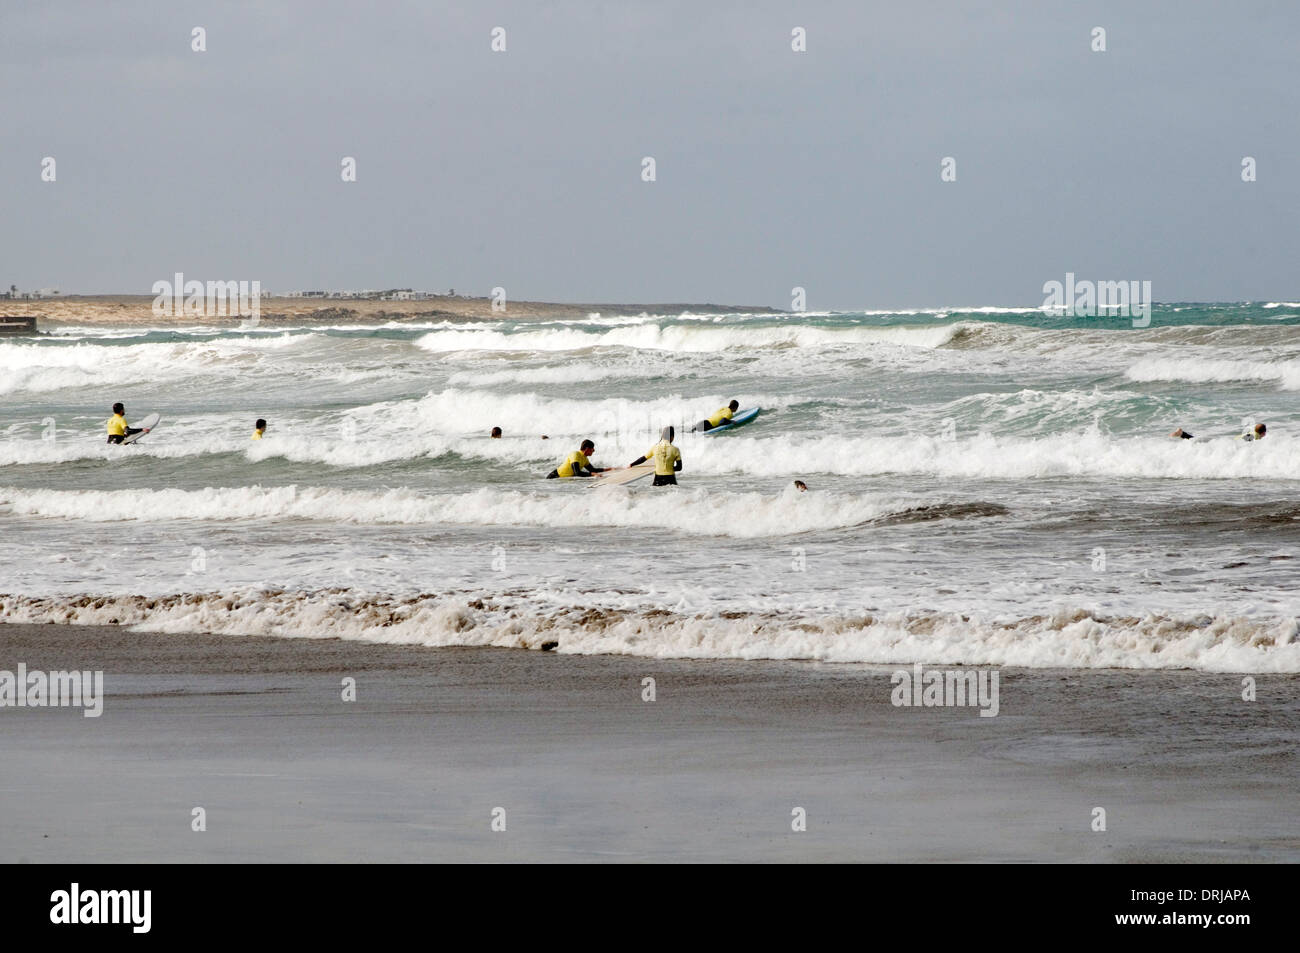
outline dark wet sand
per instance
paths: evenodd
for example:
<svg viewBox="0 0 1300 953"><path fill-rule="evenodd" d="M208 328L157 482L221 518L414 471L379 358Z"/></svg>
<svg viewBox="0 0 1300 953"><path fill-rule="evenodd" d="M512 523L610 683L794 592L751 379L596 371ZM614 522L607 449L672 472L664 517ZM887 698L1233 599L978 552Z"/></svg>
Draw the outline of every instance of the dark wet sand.
<svg viewBox="0 0 1300 953"><path fill-rule="evenodd" d="M431 649L337 641L147 634L109 627L0 625L0 670L103 669L106 710L97 720L70 709L0 709L0 855L11 861L960 861L1223 862L1300 860L1299 677L1261 676L1257 702L1241 701L1241 677L1183 672L1001 671L1000 715L981 719L975 709L897 709L890 704L890 670L800 663L665 661L492 649ZM340 680L357 679L358 701L342 702ZM641 701L641 678L656 678L657 701ZM207 832L190 831L193 807L206 809ZM1093 807L1107 809L1107 831L1090 830ZM807 811L807 831L790 830L795 806ZM490 830L495 807L506 809L506 832Z"/></svg>

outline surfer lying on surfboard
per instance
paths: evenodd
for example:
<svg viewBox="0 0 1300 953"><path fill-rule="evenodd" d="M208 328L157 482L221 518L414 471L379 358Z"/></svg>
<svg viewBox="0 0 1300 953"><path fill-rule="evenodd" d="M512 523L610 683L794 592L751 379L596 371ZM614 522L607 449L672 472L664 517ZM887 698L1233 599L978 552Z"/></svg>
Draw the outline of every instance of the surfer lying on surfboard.
<svg viewBox="0 0 1300 953"><path fill-rule="evenodd" d="M590 477L613 468L597 468L591 464L589 457L596 449L593 441L587 439L582 442L579 450L569 455L561 465L547 474L547 479L581 477Z"/></svg>
<svg viewBox="0 0 1300 953"><path fill-rule="evenodd" d="M634 467L653 459L655 466L653 486L676 485L675 473L682 470L682 462L680 450L672 442L676 433L672 426L667 426L661 430L661 440L644 455L633 461L630 466Z"/></svg>
<svg viewBox="0 0 1300 953"><path fill-rule="evenodd" d="M692 427L690 432L706 432L712 429L730 421L740 406L739 401L732 399L727 406L721 408L712 415Z"/></svg>
<svg viewBox="0 0 1300 953"><path fill-rule="evenodd" d="M108 444L121 444L128 435L144 432L148 432L148 428L130 428L125 417L124 403L118 402L113 405L112 409L113 415L107 422Z"/></svg>

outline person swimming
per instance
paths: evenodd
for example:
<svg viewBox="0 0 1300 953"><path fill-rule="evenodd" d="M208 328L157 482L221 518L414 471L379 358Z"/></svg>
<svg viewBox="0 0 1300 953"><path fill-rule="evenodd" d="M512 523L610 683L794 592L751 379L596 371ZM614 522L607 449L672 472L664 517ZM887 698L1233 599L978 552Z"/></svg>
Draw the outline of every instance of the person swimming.
<svg viewBox="0 0 1300 953"><path fill-rule="evenodd" d="M490 436L492 438L502 438L502 430L499 426L495 426L491 429Z"/></svg>
<svg viewBox="0 0 1300 953"><path fill-rule="evenodd" d="M107 420L107 444L122 444L127 436L142 432L146 428L130 428L125 417L124 403L119 402L112 405L113 416Z"/></svg>
<svg viewBox="0 0 1300 953"><path fill-rule="evenodd" d="M591 477L598 473L605 472L613 468L599 468L594 466L589 458L596 448L593 441L587 439L582 442L579 450L569 455L561 465L547 474L547 479L580 477Z"/></svg>
<svg viewBox="0 0 1300 953"><path fill-rule="evenodd" d="M262 440L267 428L267 421L263 418L258 418L255 423L255 430L251 437L252 440Z"/></svg>
<svg viewBox="0 0 1300 953"><path fill-rule="evenodd" d="M683 469L680 450L672 442L675 435L675 427L667 426L661 430L661 440L644 455L632 462L631 466L636 466L653 459L655 469L653 486L677 485L675 474Z"/></svg>
<svg viewBox="0 0 1300 953"><path fill-rule="evenodd" d="M1268 429L1264 423L1257 423L1252 429L1243 434L1240 434L1237 439L1248 441L1256 441L1264 439ZM1194 435L1182 428L1178 428L1169 435L1173 438L1184 439L1194 439Z"/></svg>
<svg viewBox="0 0 1300 953"><path fill-rule="evenodd" d="M712 415L692 427L690 432L706 432L730 421L740 406L738 401L733 399L727 406L721 408Z"/></svg>

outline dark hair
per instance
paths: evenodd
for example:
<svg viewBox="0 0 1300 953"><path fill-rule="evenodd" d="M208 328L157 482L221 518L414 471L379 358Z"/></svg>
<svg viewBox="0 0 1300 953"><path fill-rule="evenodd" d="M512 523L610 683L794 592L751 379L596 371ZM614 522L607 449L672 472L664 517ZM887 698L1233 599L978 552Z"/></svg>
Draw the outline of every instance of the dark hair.
<svg viewBox="0 0 1300 953"><path fill-rule="evenodd" d="M733 399L729 404L729 409L735 412L740 406L738 401Z"/></svg>
<svg viewBox="0 0 1300 953"><path fill-rule="evenodd" d="M1258 423L1255 427L1256 433L1260 434L1264 434L1267 430L1266 425L1262 423Z"/></svg>
<svg viewBox="0 0 1300 953"><path fill-rule="evenodd" d="M112 410L114 414L124 414L125 409L123 404L120 402L112 404Z"/></svg>
<svg viewBox="0 0 1300 953"><path fill-rule="evenodd" d="M580 448L581 450L586 451L588 448L593 449L596 447L593 441L589 439L586 439L581 443Z"/></svg>
<svg viewBox="0 0 1300 953"><path fill-rule="evenodd" d="M264 430L267 425L265 418L258 418L255 424L255 428L259 430Z"/></svg>
<svg viewBox="0 0 1300 953"><path fill-rule="evenodd" d="M499 426L495 426L491 429L490 436L494 438L502 437L502 431Z"/></svg>

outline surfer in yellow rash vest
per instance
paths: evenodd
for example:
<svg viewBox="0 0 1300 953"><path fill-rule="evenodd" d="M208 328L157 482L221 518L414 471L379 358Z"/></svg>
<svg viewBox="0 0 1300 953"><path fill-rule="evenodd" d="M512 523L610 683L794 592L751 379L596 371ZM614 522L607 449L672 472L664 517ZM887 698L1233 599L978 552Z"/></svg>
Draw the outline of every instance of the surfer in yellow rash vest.
<svg viewBox="0 0 1300 953"><path fill-rule="evenodd" d="M676 433L672 425L661 430L661 440L644 455L632 462L631 466L637 466L652 459L655 466L653 486L677 485L675 474L683 469L680 450L672 442Z"/></svg>
<svg viewBox="0 0 1300 953"><path fill-rule="evenodd" d="M547 479L581 477L589 477L613 468L600 468L593 466L589 458L595 449L595 444L588 438L582 442L579 450L569 455L561 465L547 475Z"/></svg>
<svg viewBox="0 0 1300 953"><path fill-rule="evenodd" d="M108 444L121 444L126 437L132 434L139 433L144 428L130 428L125 417L125 409L123 404L119 402L112 406L113 416L107 420Z"/></svg>
<svg viewBox="0 0 1300 953"><path fill-rule="evenodd" d="M706 432L730 421L740 406L738 401L733 399L727 406L721 408L709 417L701 421L691 428L691 432Z"/></svg>
<svg viewBox="0 0 1300 953"><path fill-rule="evenodd" d="M255 430L251 437L252 440L262 440L267 427L267 423L265 419L259 418L255 423Z"/></svg>

